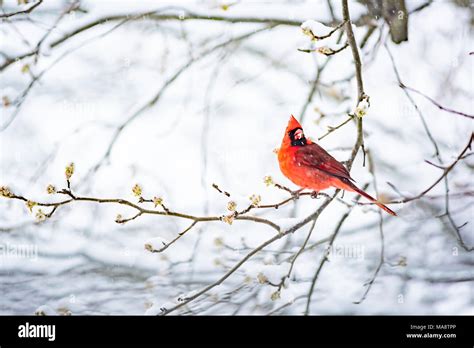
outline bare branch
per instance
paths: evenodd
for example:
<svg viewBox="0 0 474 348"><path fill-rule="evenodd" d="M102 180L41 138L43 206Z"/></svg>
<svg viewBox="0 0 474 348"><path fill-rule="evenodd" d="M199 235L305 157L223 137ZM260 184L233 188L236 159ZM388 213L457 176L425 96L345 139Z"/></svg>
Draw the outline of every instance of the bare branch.
<svg viewBox="0 0 474 348"><path fill-rule="evenodd" d="M185 299L179 304L173 307L164 309L162 314L165 315L169 314L178 309L186 305L190 302L201 296L209 291L215 287L221 284L241 267L244 263L267 246L280 239L287 235L296 231L308 223L309 221L317 219L322 212L332 201L337 193L330 198L326 198L322 205L318 208L318 210L307 217L302 221L296 224L287 230L286 231L282 231L273 237L264 242L254 249L243 258L236 264L227 272L220 278L215 282L194 294L190 296Z"/></svg>
<svg viewBox="0 0 474 348"><path fill-rule="evenodd" d="M343 17L345 24L345 30L347 37L348 42L351 48L352 54L354 59L355 69L355 74L357 83L358 97L357 104L365 98L365 94L364 89L362 75L362 63L360 57L359 52L355 38L352 28L352 24L349 11L347 0L342 0ZM363 145L363 131L362 118L357 118L356 122L357 124L357 138L356 143L352 151L350 159L347 163L347 167L350 172L350 170L359 150Z"/></svg>
<svg viewBox="0 0 474 348"><path fill-rule="evenodd" d="M11 13L8 13L0 14L0 18L10 18L10 17L22 14L29 14L43 2L43 0L37 0L39 1L33 4L28 8L27 9Z"/></svg>
<svg viewBox="0 0 474 348"><path fill-rule="evenodd" d="M398 204L405 203L419 199L426 195L429 192L442 180L443 180L456 165L464 156L465 153L470 149L471 149L471 145L474 140L474 132L471 134L467 143L455 160L448 166L444 168L439 166L436 167L444 169L442 175L432 184L427 188L421 192L417 195L399 200L395 200L385 203L388 204Z"/></svg>
<svg viewBox="0 0 474 348"><path fill-rule="evenodd" d="M424 97L424 98L428 100L433 104L440 109L444 111L462 116L467 118L474 119L474 115L472 115L462 112L454 110L450 108L445 107L438 103L437 101L423 93L411 87L406 86L403 82L400 82L400 86L402 89L406 89Z"/></svg>

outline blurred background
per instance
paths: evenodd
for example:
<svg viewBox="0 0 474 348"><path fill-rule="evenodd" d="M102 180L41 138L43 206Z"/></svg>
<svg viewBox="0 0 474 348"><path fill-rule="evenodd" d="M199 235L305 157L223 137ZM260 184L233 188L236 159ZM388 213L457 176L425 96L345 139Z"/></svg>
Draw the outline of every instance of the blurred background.
<svg viewBox="0 0 474 348"><path fill-rule="evenodd" d="M47 185L65 189L64 167L74 161L71 189L78 195L105 198L121 198L136 202L132 187L139 183L145 198L160 197L170 210L201 216L226 215L229 198L213 189L213 183L231 194L239 209L245 208L251 195L260 195L263 204L274 204L288 197L288 193L263 183L266 175L280 184L296 189L280 172L274 149L279 147L290 113L300 119L307 136L316 139L343 122L358 102L354 63L350 47L329 57L314 50L317 45L299 26L308 19L334 27L343 21L341 1L119 1L2 1L0 12L0 185L35 202L56 202L64 196L46 194ZM303 314L308 303L310 314L474 314L473 159L469 148L447 176L425 195L405 203L389 205L400 217L380 216L372 205L352 205L355 196L349 192L326 207L278 294L273 294L308 235L310 224L281 239L252 257L225 281L178 310L175 314ZM162 253L149 253L143 245L152 238L174 239L190 222L169 216L144 215L123 225L115 223L116 216L131 217L137 212L122 205L79 202L65 205L43 222L37 221L38 205L29 210L21 200L0 198L0 314L155 314L180 302L178 298L215 282L249 252L276 233L270 227L250 221L200 223ZM370 98L370 107L363 119L366 158L360 150L351 172L361 188L387 202L417 196L432 185L468 144L473 130L472 118L445 110L452 109L470 115L474 113L473 5L472 1L362 0L348 2L355 35L360 51L365 92ZM287 228L315 211L323 200L306 196L277 209L259 209L249 212ZM352 120L318 142L341 162L349 158L358 132ZM327 39L330 46L346 42L341 30ZM328 244L340 220L350 210L335 239ZM317 269L322 264L314 289L310 290ZM417 91L401 88L400 83Z"/></svg>

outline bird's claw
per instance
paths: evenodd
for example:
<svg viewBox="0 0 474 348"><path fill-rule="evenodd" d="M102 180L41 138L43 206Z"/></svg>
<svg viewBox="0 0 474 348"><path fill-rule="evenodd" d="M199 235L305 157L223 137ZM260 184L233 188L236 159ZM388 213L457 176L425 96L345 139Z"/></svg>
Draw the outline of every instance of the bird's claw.
<svg viewBox="0 0 474 348"><path fill-rule="evenodd" d="M299 189L299 190L292 191L291 194L295 199L299 199L300 195L300 193L301 193L303 189Z"/></svg>
<svg viewBox="0 0 474 348"><path fill-rule="evenodd" d="M319 192L315 191L314 190L311 194L311 198L313 199L317 199L319 194Z"/></svg>

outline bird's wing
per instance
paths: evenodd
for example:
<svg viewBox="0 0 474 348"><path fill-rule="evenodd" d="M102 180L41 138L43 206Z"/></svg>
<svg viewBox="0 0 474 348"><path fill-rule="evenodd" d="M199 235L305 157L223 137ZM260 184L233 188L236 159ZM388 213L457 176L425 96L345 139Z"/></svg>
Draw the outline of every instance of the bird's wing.
<svg viewBox="0 0 474 348"><path fill-rule="evenodd" d="M305 146L303 146L295 152L295 160L297 165L300 166L318 170L335 177L344 178L349 180L354 181L351 177L347 169L338 161L328 153L321 147L314 143L312 143Z"/></svg>

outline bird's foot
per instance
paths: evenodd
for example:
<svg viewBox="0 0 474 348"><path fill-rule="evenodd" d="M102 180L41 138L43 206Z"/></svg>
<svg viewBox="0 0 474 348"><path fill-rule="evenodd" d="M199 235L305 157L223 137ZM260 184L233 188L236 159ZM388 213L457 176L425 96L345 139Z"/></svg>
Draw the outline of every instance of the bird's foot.
<svg viewBox="0 0 474 348"><path fill-rule="evenodd" d="M300 195L300 193L305 189L301 189L293 191L292 190L291 194L295 199L299 199Z"/></svg>
<svg viewBox="0 0 474 348"><path fill-rule="evenodd" d="M311 198L313 199L317 199L319 194L319 192L317 191L313 191L311 194Z"/></svg>

